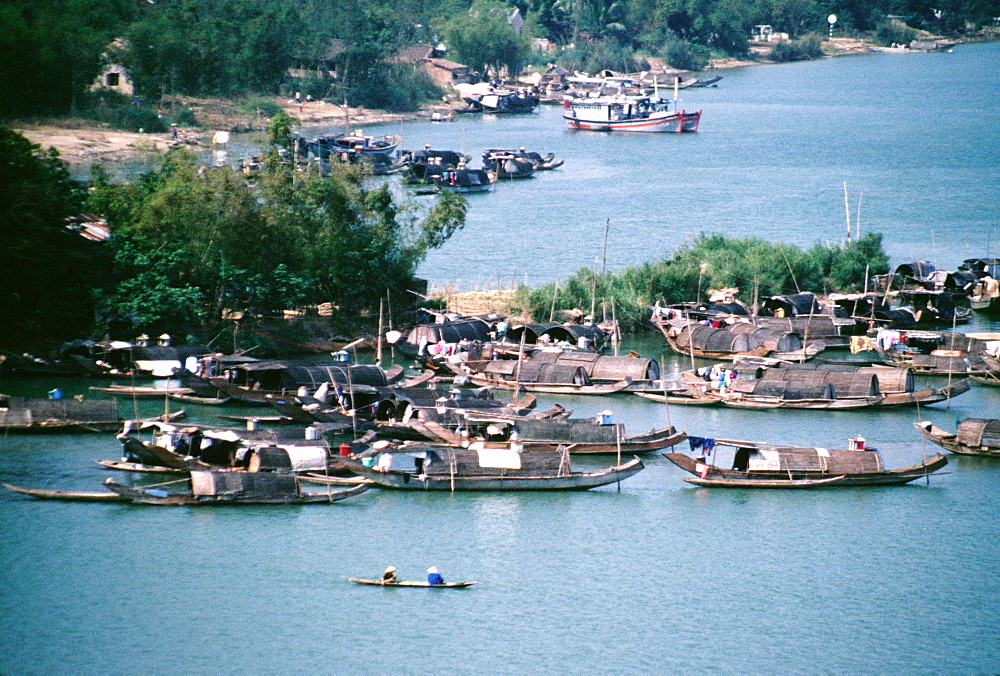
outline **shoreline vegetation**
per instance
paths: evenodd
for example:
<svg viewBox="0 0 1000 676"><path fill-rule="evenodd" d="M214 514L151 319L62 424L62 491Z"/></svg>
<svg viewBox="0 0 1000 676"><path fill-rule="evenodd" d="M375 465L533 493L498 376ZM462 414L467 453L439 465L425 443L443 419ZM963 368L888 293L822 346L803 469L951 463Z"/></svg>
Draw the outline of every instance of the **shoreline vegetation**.
<svg viewBox="0 0 1000 676"><path fill-rule="evenodd" d="M191 110L200 122L199 126L177 127L177 137L173 138L171 130L158 133L119 130L83 118L66 117L11 121L9 127L45 149L55 148L64 162L77 167L99 162L125 161L162 154L177 145L210 146L214 131L249 132L265 132L268 119L259 112L247 112L254 99L203 98L182 96L164 96L160 108ZM416 112L397 113L361 107L348 108L321 100L295 102L280 96L257 98L272 108L277 106L299 121L298 128L306 130L343 124L355 128L387 123L430 119L433 113L454 110L456 97L450 94L446 100L424 105ZM852 38L831 38L822 41L823 55L829 57L856 55L870 53L875 41ZM751 54L756 60L729 57L710 60L705 70L709 72L779 63L765 58L770 47L752 47ZM692 74L693 72L669 68L656 58L650 62L656 72L667 76Z"/></svg>

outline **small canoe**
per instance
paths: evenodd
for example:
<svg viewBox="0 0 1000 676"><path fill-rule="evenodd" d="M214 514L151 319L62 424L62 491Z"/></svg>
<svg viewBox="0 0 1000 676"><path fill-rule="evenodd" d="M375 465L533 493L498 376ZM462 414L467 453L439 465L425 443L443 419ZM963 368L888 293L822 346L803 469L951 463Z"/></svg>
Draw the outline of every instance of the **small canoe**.
<svg viewBox="0 0 1000 676"><path fill-rule="evenodd" d="M148 465L136 462L129 462L105 460L98 460L97 463L105 468L113 470L143 473L185 474L190 470L175 468L153 465Z"/></svg>
<svg viewBox="0 0 1000 676"><path fill-rule="evenodd" d="M683 477L683 480L689 483L705 487L759 488L792 489L804 489L828 486L842 481L845 477L842 475L825 478L815 479L792 479L786 480L776 479L772 480L749 478L745 479L739 478L715 478Z"/></svg>
<svg viewBox="0 0 1000 676"><path fill-rule="evenodd" d="M172 395L189 395L194 394L194 390L184 387L130 386L111 385L109 386L91 386L89 391L105 394L138 398L163 398Z"/></svg>
<svg viewBox="0 0 1000 676"><path fill-rule="evenodd" d="M200 397L192 394L178 393L171 393L168 395L171 400L201 405L224 405L231 401L231 397Z"/></svg>
<svg viewBox="0 0 1000 676"><path fill-rule="evenodd" d="M9 490L39 499L87 502L127 502L128 499L115 493L106 491L65 491L46 489L38 489L21 487L5 483L1 485Z"/></svg>
<svg viewBox="0 0 1000 676"><path fill-rule="evenodd" d="M350 577L348 580L357 584L390 587L413 587L436 588L465 588L477 584L475 581L446 583L433 585L425 581L407 581L385 582L375 579L366 579Z"/></svg>

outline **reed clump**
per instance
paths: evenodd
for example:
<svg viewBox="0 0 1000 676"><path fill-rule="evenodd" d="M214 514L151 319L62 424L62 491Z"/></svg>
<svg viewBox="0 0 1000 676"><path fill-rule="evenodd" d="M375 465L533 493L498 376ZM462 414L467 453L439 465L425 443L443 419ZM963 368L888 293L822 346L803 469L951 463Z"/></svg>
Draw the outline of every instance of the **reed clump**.
<svg viewBox="0 0 1000 676"><path fill-rule="evenodd" d="M806 250L791 245L754 238L736 238L702 234L679 248L671 257L607 274L583 267L567 281L534 288L520 287L512 303L513 310L542 322L574 309L593 314L599 320L614 315L624 330L632 332L647 327L648 307L656 303L665 304L705 300L709 289L739 288L742 301L752 304L756 298L810 291L819 294L862 291L870 277L888 272L888 257L882 247L882 233L870 233L843 244L817 244Z"/></svg>

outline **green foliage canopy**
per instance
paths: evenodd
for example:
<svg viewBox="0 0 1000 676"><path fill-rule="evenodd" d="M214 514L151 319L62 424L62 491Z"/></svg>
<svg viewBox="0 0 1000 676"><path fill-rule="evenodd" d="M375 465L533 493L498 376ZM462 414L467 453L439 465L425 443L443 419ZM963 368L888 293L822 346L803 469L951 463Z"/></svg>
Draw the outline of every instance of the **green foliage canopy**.
<svg viewBox="0 0 1000 676"><path fill-rule="evenodd" d="M0 308L0 324L3 328L2 342L6 348L23 349L54 345L79 337L79 332L91 326L95 304L90 290L98 284L99 276L107 267L100 246L67 229L66 218L82 211L83 193L71 180L55 150L45 151L11 130L0 127L0 220L2 224L3 244L0 248L0 267L4 276L4 293Z"/></svg>
<svg viewBox="0 0 1000 676"><path fill-rule="evenodd" d="M345 313L366 313L376 310L387 289L399 296L411 285L414 272L428 250L439 247L464 224L466 205L462 198L445 192L426 213L396 204L387 187L365 189L360 170L339 165L326 177L295 172L273 153L266 160L267 170L254 185L230 169L200 166L185 152L172 152L158 168L133 185L112 184L100 171L94 176L89 208L106 213L115 231L116 275L102 300L103 318L124 332L137 330L208 335L218 328L226 309L266 316L306 304L331 303Z"/></svg>

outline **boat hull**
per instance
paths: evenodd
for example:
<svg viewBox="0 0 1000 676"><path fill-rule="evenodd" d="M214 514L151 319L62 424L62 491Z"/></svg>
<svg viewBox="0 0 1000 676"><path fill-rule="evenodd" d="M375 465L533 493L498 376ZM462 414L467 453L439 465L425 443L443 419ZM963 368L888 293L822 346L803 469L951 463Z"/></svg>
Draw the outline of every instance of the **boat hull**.
<svg viewBox="0 0 1000 676"><path fill-rule="evenodd" d="M700 122L701 111L690 112L680 111L664 115L655 115L645 118L622 120L607 120L589 119L579 115L571 108L562 115L571 129L594 131L654 133L684 133L697 132Z"/></svg>
<svg viewBox="0 0 1000 676"><path fill-rule="evenodd" d="M410 473L374 470L356 462L350 461L348 467L383 488L406 490L479 491L513 491L530 490L534 491L573 490L584 490L619 482L641 471L645 465L637 457L622 465L592 472L574 472L562 476L508 477L500 475L467 477L443 475L418 475Z"/></svg>
<svg viewBox="0 0 1000 676"><path fill-rule="evenodd" d="M712 466L702 474L703 463L689 456L678 453L663 453L665 457L682 469L695 476L683 478L687 482L702 486L748 488L815 488L822 487L902 485L933 474L948 463L946 456L940 453L918 464L898 469L851 473L831 473L820 471L785 469L771 471L763 470L748 472Z"/></svg>
<svg viewBox="0 0 1000 676"><path fill-rule="evenodd" d="M435 584L419 581L407 581L385 582L381 580L375 580L349 577L348 580L357 584L387 587L429 588L447 589L445 588L459 589L466 588L476 584L476 581Z"/></svg>

